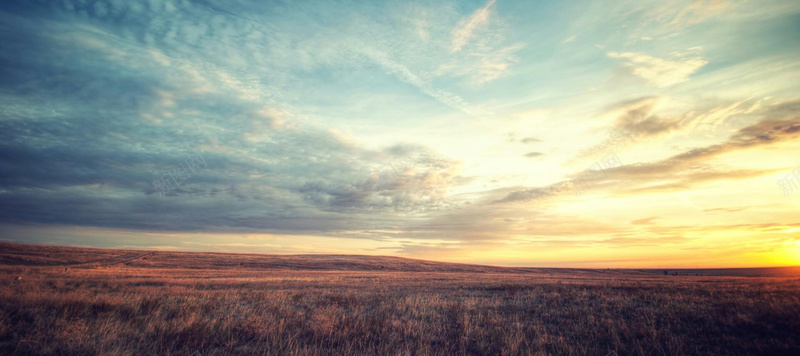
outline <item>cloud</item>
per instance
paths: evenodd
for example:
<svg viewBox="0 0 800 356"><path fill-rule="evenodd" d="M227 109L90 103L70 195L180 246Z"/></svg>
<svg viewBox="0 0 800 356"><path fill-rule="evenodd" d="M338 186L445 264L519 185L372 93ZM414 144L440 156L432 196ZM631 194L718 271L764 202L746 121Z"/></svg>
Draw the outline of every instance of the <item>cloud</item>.
<svg viewBox="0 0 800 356"><path fill-rule="evenodd" d="M752 98L734 101L725 101L717 103L710 107L691 111L685 114L684 122L687 130L705 129L711 132L715 132L720 127L734 118L743 115L753 114L763 109L765 105L769 102L769 98L757 100Z"/></svg>
<svg viewBox="0 0 800 356"><path fill-rule="evenodd" d="M791 142L800 138L800 101L792 101L765 107L756 112L762 117L761 121L742 128L721 143L691 149L658 161L645 163L633 163L605 169L603 175L593 174L597 172L589 169L569 175L572 180L592 173L592 184L584 188L588 190L604 190L618 193L622 195L667 192L692 189L700 184L723 180L749 179L785 170L783 167L774 169L727 169L711 165L708 161L718 156L744 150ZM494 201L496 203L520 202L557 196L561 192L573 187L570 180L539 187L531 187L512 190L503 197Z"/></svg>
<svg viewBox="0 0 800 356"><path fill-rule="evenodd" d="M569 187L569 185L561 182L541 187L531 187L518 189L514 189L501 198L491 201L495 204L500 203L509 203L524 202L532 200L546 198L555 196Z"/></svg>
<svg viewBox="0 0 800 356"><path fill-rule="evenodd" d="M524 43L503 43L504 25L502 21L495 21L491 24L489 23L495 0L491 0L482 8L477 10L470 16L461 20L451 32L450 52L460 54L453 57L452 63L440 66L442 74L449 72L456 73L460 76L467 77L471 86L478 86L496 79L506 74L512 65L520 60L515 53L524 47Z"/></svg>
<svg viewBox="0 0 800 356"><path fill-rule="evenodd" d="M705 159L715 156L735 151L770 145L793 140L800 137L800 117L797 113L800 108L800 102L795 101L773 105L762 110L760 114L766 116L764 120L740 129L728 141L718 144L695 149L676 156L671 159L676 162L688 162L700 159Z"/></svg>
<svg viewBox="0 0 800 356"><path fill-rule="evenodd" d="M496 0L489 0L484 7L477 10L467 18L463 19L452 31L452 37L451 52L459 52L473 37L475 31L487 23L491 14L491 7L495 4Z"/></svg>
<svg viewBox="0 0 800 356"><path fill-rule="evenodd" d="M365 54L374 61L390 73L394 74L404 81L416 87L423 93L435 99L441 103L469 115L474 116L485 112L471 108L461 97L448 92L436 89L428 82L413 73L410 69L390 58L384 53L366 49Z"/></svg>
<svg viewBox="0 0 800 356"><path fill-rule="evenodd" d="M100 0L87 3L66 0L45 11L23 0L3 7L3 17L19 31L0 33L0 39L10 50L1 52L0 86L8 92L0 118L0 222L95 226L145 231L282 232L292 234L334 235L376 220L387 226L403 220L403 214L423 213L451 207L447 190L460 183L460 163L419 147L407 150L427 154L397 172L388 167L375 171L396 157L395 151L364 148L357 139L309 120L318 106L315 96L337 101L336 93L319 93L317 83L306 85L309 73L321 66L372 71L376 68L393 75L441 103L467 114L481 114L456 95L433 87L431 76L411 51L397 51L384 40L394 35L388 25L373 35L346 28L340 36L330 36L302 11L295 11L297 23L282 23L273 4L247 2L218 6L211 2L197 4L170 0L139 4ZM161 198L150 183L186 158L195 148L202 152L208 164L170 194ZM298 24L309 25L309 31L278 31L274 25L288 30ZM298 110L285 102L298 99L312 109ZM449 54L446 35L434 46ZM431 33L447 34L451 28L428 27ZM268 20L258 21L248 15L260 13ZM26 85L25 92L8 90ZM367 27L380 26L376 21L368 21ZM489 68L480 75L496 75ZM96 3L105 10L95 13ZM297 99L308 91L316 94ZM430 47L419 50L428 56Z"/></svg>
<svg viewBox="0 0 800 356"><path fill-rule="evenodd" d="M608 120L612 121L611 135L601 143L584 150L577 157L584 158L599 152L604 152L620 146L630 141L662 135L682 128L691 120L684 117L679 119L663 118L654 113L662 98L653 96L624 101L616 104L607 109L599 116L601 120Z"/></svg>
<svg viewBox="0 0 800 356"><path fill-rule="evenodd" d="M689 80L689 76L709 62L704 59L699 57L686 59L682 58L675 60L662 59L638 52L608 52L607 55L612 58L621 59L626 61L625 66L631 69L633 74L647 80L652 84L658 87L668 87Z"/></svg>
<svg viewBox="0 0 800 356"><path fill-rule="evenodd" d="M608 186L623 182L628 192L635 193L680 190L690 189L697 184L720 180L747 179L773 173L784 169L720 169L709 165L708 160L726 154L793 141L800 138L800 117L797 113L800 108L800 101L792 101L765 107L757 113L762 116L762 120L742 128L721 143L691 149L656 162L632 164L606 169L607 178L598 179L597 186Z"/></svg>
<svg viewBox="0 0 800 356"><path fill-rule="evenodd" d="M648 218L640 219L632 221L631 220L631 224L636 225L652 225L655 223L652 221L658 219L658 217L650 217Z"/></svg>
<svg viewBox="0 0 800 356"><path fill-rule="evenodd" d="M704 209L703 212L710 213L715 213L719 212L732 213L742 211L750 208L748 207L743 207L739 208L718 208Z"/></svg>
<svg viewBox="0 0 800 356"><path fill-rule="evenodd" d="M702 129L705 134L716 132L717 128L743 115L754 115L766 105L768 98L759 100L752 98L733 101L714 102L710 105L706 104L673 117L664 117L656 113L660 103L670 98L655 96L622 101L611 106L598 115L598 120L611 122L610 135L603 142L582 151L576 158L584 158L599 152L603 152L624 146L627 143L680 131L685 132L692 132Z"/></svg>
<svg viewBox="0 0 800 356"><path fill-rule="evenodd" d="M302 191L324 209L339 212L353 208L360 209L422 212L431 209L439 209L449 205L446 196L448 190L454 183L460 171L460 163L437 156L429 152L417 151L408 165L396 164L398 160L393 160L374 171L363 181L357 183L333 185L314 182L303 187Z"/></svg>
<svg viewBox="0 0 800 356"><path fill-rule="evenodd" d="M543 155L543 153L539 152L529 152L524 155L525 157L532 158L539 157Z"/></svg>
<svg viewBox="0 0 800 356"><path fill-rule="evenodd" d="M695 0L682 9L675 16L670 23L671 26L677 28L682 28L699 23L703 22L727 9L731 6L732 1L728 0Z"/></svg>
<svg viewBox="0 0 800 356"><path fill-rule="evenodd" d="M617 107L615 111L616 121L614 125L614 130L620 130L633 137L646 137L660 135L669 132L682 126L681 120L662 118L654 114L655 108L661 99L657 97L645 97L627 102Z"/></svg>
<svg viewBox="0 0 800 356"><path fill-rule="evenodd" d="M570 36L561 42L561 44L564 44L572 42L577 38L576 35L572 35Z"/></svg>
<svg viewBox="0 0 800 356"><path fill-rule="evenodd" d="M514 45L497 50L484 53L475 54L481 59L477 69L472 76L473 83L480 84L494 80L506 73L510 66L510 65L519 60L514 56L514 52L522 48L522 45Z"/></svg>
<svg viewBox="0 0 800 356"><path fill-rule="evenodd" d="M154 46L130 41L117 27L66 15L63 22L24 20L20 38L12 40L10 33L0 33L0 40L13 46L14 54L3 53L2 88L13 88L28 83L38 83L15 95L15 106L0 113L0 222L96 226L144 231L281 231L292 234L314 231L320 235L362 224L365 218L385 214L389 221L397 211L424 211L444 207L447 189L457 181L459 163L432 154L400 177L389 171L374 176L373 167L387 160L387 152L364 148L350 138L305 122L288 106L274 101L269 86L274 77L257 68L247 74L241 67L222 65L240 55L246 44L228 43L239 52L205 53L207 47L192 48L167 32L141 32L159 39ZM186 158L195 149L202 151L207 164L168 196L160 197L150 183ZM409 74L408 79L457 107L459 100L430 88L419 78ZM104 19L123 21L139 13L110 7ZM204 32L219 39L217 45L239 36L237 24L222 32ZM195 22L165 22L180 29ZM199 35L194 41L199 44L208 39ZM219 15L215 21L225 22L227 15ZM129 31L138 31L142 28L129 24ZM187 11L205 11L193 7Z"/></svg>

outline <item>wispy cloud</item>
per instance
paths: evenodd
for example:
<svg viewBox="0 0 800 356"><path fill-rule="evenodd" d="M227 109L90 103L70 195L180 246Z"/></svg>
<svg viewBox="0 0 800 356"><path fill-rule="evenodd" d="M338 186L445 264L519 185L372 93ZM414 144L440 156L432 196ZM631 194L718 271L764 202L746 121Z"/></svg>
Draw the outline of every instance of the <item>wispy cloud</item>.
<svg viewBox="0 0 800 356"><path fill-rule="evenodd" d="M515 53L524 47L524 43L504 43L504 26L502 21L493 20L495 0L491 0L482 8L477 10L469 16L462 19L451 32L450 52L456 57L453 63L445 67L449 71L469 79L468 84L476 87L488 82L495 80L508 73L511 65L519 61Z"/></svg>
<svg viewBox="0 0 800 356"><path fill-rule="evenodd" d="M677 13L670 23L671 26L681 28L702 22L722 12L732 6L733 1L729 0L693 0L692 2Z"/></svg>
<svg viewBox="0 0 800 356"><path fill-rule="evenodd" d="M623 131L626 135L634 137L645 137L663 134L681 126L681 120L665 118L660 117L654 113L655 107L660 102L660 97L647 97L628 102L617 108L616 114L615 131Z"/></svg>
<svg viewBox="0 0 800 356"><path fill-rule="evenodd" d="M716 157L750 149L788 143L800 138L800 119L793 114L800 102L787 102L763 108L759 113L762 117L761 121L742 128L723 142L688 150L661 160L643 163L634 163L605 169L605 175L599 176L591 189L608 190L617 189L622 195L669 192L693 189L698 185L715 181L749 179L777 172L782 169L729 169L712 165L710 161ZM572 185L566 181L552 183L547 186L519 188L505 193L504 197L494 200L498 203L521 202L557 196ZM576 178L593 171L585 170L571 175Z"/></svg>
<svg viewBox="0 0 800 356"><path fill-rule="evenodd" d="M474 83L479 84L491 81L506 73L512 63L513 63L519 60L514 56L514 52L522 48L522 45L514 45L511 46L481 54L476 54L476 56L480 57L480 63L478 68L472 76Z"/></svg>
<svg viewBox="0 0 800 356"><path fill-rule="evenodd" d="M727 169L711 165L711 160L717 157L737 152L792 142L800 137L800 118L795 114L800 102L788 102L767 107L758 112L762 117L761 121L742 128L723 142L691 149L658 161L626 165L608 170L609 182L617 179L617 183L624 182L625 190L636 193L691 189L698 184L721 180L748 179L776 172L778 168L758 169Z"/></svg>
<svg viewBox="0 0 800 356"><path fill-rule="evenodd" d="M456 95L445 91L436 89L427 81L418 76L405 66L388 57L385 53L371 50L365 52L369 58L370 58L390 73L394 74L400 79L416 87L423 93L452 108L472 116L482 113L482 111L470 107L463 99Z"/></svg>
<svg viewBox="0 0 800 356"><path fill-rule="evenodd" d="M460 51L473 37L475 31L486 24L489 20L491 13L491 7L495 4L496 0L489 0L484 7L477 10L467 18L461 20L457 26L452 30L452 38L451 51L454 52Z"/></svg>
<svg viewBox="0 0 800 356"><path fill-rule="evenodd" d="M639 52L608 52L607 55L612 58L625 60L625 66L631 69L633 74L645 79L652 84L658 87L666 87L690 80L689 76L708 63L708 61L700 57L690 58L680 58L673 60L664 59L655 57Z"/></svg>

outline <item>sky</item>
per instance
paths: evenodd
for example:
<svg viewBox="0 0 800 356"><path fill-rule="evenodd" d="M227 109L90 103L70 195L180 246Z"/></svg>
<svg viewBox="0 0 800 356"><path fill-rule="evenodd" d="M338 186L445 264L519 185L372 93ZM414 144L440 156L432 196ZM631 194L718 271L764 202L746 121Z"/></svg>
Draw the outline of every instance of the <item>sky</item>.
<svg viewBox="0 0 800 356"><path fill-rule="evenodd" d="M792 0L598 1L457 1L7 0L0 4L0 241L109 248L285 254L317 253L387 255L442 261L513 266L621 268L800 266L800 2Z"/></svg>

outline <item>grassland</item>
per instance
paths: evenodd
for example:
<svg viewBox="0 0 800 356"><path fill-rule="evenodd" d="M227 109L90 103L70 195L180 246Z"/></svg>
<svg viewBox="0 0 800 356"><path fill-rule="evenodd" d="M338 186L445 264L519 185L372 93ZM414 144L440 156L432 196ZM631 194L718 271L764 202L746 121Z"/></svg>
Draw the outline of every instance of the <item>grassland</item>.
<svg viewBox="0 0 800 356"><path fill-rule="evenodd" d="M545 354L570 355L676 355L739 354L800 355L800 269L749 271L702 270L678 271L680 275L663 275L662 271L517 268L506 268L440 263L390 257L341 256L281 256L105 250L7 244L0 244L0 354L180 354L421 355ZM752 276L709 276L728 273Z"/></svg>

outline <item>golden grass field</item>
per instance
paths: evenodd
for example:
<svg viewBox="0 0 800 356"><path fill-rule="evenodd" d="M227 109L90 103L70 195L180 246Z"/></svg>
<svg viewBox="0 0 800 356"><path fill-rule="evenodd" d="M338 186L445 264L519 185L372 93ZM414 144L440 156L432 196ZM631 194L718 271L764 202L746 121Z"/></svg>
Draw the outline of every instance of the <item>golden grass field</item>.
<svg viewBox="0 0 800 356"><path fill-rule="evenodd" d="M663 275L663 271L520 268L507 268L439 263L392 257L312 255L290 256L134 251L0 244L0 354L226 355L230 354L305 355L560 355L800 355L800 268L674 271L682 275Z"/></svg>

